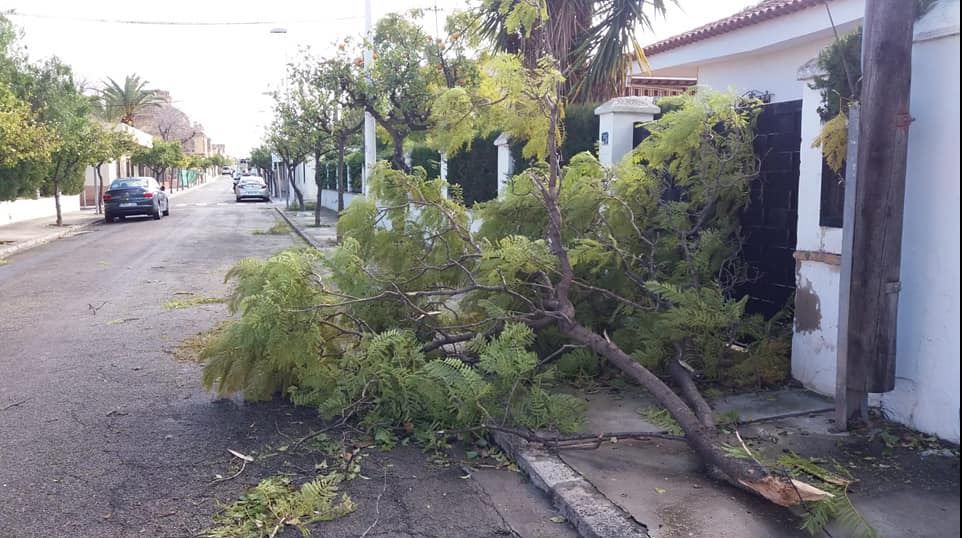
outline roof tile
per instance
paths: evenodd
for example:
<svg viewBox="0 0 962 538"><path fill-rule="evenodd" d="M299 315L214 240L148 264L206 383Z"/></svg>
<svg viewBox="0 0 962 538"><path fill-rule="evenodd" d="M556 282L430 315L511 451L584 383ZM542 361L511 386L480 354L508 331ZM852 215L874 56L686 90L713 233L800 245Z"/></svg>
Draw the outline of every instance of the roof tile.
<svg viewBox="0 0 962 538"><path fill-rule="evenodd" d="M799 11L821 4L824 0L764 0L759 3L723 19L713 22L644 47L645 54L649 56L696 42Z"/></svg>

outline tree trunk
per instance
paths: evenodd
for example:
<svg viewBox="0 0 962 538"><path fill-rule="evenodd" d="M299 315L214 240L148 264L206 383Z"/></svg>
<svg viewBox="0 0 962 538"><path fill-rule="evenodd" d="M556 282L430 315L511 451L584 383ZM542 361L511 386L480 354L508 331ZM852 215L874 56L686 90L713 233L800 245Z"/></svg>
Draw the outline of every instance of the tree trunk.
<svg viewBox="0 0 962 538"><path fill-rule="evenodd" d="M103 163L99 163L101 164L97 164L95 169L97 182L95 180L95 196L96 214L102 214L102 201L103 181L101 169Z"/></svg>
<svg viewBox="0 0 962 538"><path fill-rule="evenodd" d="M320 149L316 147L314 154L314 179L316 187L316 201L314 211L314 223L318 228L320 225L320 219L322 203L322 194L324 178L321 173L320 162L320 158L322 153Z"/></svg>
<svg viewBox="0 0 962 538"><path fill-rule="evenodd" d="M60 182L58 179L54 179L54 193L56 212L56 226L62 226L63 224L62 212L60 196L61 196L60 187Z"/></svg>
<svg viewBox="0 0 962 538"><path fill-rule="evenodd" d="M392 158L392 164L395 169L407 172L410 171L405 160L403 147L404 139L403 135L394 133L390 133L393 139L394 151Z"/></svg>
<svg viewBox="0 0 962 538"><path fill-rule="evenodd" d="M547 138L549 167L547 175L538 186L547 215L546 237L552 254L557 258L559 278L554 285L552 301L555 305L553 316L561 333L572 340L588 347L649 391L677 422L684 432L689 445L709 468L717 469L723 477L735 485L753 492L781 506L794 506L804 501L824 498L830 494L786 477L772 475L757 461L729 456L722 448L717 429L706 420L700 418L684 400L657 376L640 364L609 339L576 322L576 311L568 293L574 278L574 272L562 236L563 222L559 202L561 191L561 175L556 128L560 119L560 88L556 88L555 94L548 103L551 107L550 123ZM692 382L686 389L694 391L698 398L689 398L697 402L701 398Z"/></svg>
<svg viewBox="0 0 962 538"><path fill-rule="evenodd" d="M345 191L344 178L344 162L345 144L339 141L338 151L336 179L337 193L337 208L339 213L344 210L344 195Z"/></svg>
<svg viewBox="0 0 962 538"><path fill-rule="evenodd" d="M682 399L660 379L607 339L576 322L559 322L562 334L586 346L596 353L604 357L612 364L651 393L679 424L689 445L706 465L721 472L722 477L734 485L755 493L778 505L788 507L797 505L804 501L811 501L826 498L830 494L802 482L785 477L772 475L762 466L753 460L737 458L728 455L723 451L716 428L703 424Z"/></svg>
<svg viewBox="0 0 962 538"><path fill-rule="evenodd" d="M288 167L289 177L289 183L294 192L296 198L298 203L298 210L303 212L305 208L303 194L297 186L296 183L296 172L297 164L292 167Z"/></svg>

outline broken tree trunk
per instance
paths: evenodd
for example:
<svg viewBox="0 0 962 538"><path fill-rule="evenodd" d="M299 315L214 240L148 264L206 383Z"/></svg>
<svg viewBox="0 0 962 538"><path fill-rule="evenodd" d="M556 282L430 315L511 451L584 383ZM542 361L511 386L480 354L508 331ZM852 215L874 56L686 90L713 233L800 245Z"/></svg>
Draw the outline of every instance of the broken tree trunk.
<svg viewBox="0 0 962 538"><path fill-rule="evenodd" d="M739 458L725 452L709 409L686 371L678 372L681 393L691 402L691 406L655 374L640 364L611 340L576 321L576 310L569 294L574 278L574 271L562 236L563 220L560 208L561 174L556 129L560 115L556 88L554 100L550 103L551 113L547 139L549 166L547 176L536 182L547 214L546 236L550 251L557 258L559 278L553 287L553 298L549 302L555 306L552 316L561 333L572 340L589 348L647 390L675 419L685 434L687 442L709 469L714 470L732 484L761 496L778 505L786 507L831 497L832 494L791 478L772 474L754 458ZM685 369L679 362L683 348L679 345L676 350L677 356L672 359L675 367Z"/></svg>

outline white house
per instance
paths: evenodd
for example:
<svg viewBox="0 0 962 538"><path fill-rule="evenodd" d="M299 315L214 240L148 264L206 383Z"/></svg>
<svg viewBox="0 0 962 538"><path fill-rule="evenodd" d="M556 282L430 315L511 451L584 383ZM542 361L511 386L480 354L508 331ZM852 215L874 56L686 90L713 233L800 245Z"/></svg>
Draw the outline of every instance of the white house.
<svg viewBox="0 0 962 538"><path fill-rule="evenodd" d="M101 173L104 184L100 186L105 190L113 180L119 177L138 175L144 175L146 171L135 167L130 161L130 157L126 155L117 160L108 162L101 166ZM80 196L80 206L95 206L97 182L96 167L88 166L85 171L85 184ZM153 147L153 136L132 126L121 123L109 125L109 128L127 132L138 144L144 147Z"/></svg>
<svg viewBox="0 0 962 538"><path fill-rule="evenodd" d="M769 94L771 101L799 107L800 146L794 167L797 178L797 219L785 226L796 226L794 259L796 316L792 350L792 375L804 385L827 396L835 393L840 260L842 233L839 222L826 214L831 208L829 186L823 194L821 153L810 145L819 130L820 93L809 88L818 51L831 44L834 36L829 11L840 34L859 27L864 13L864 0L801 0L767 0L732 16L645 47L652 71L648 76L697 78L697 85L742 93L752 91ZM895 391L879 396L880 405L891 418L922 431L932 433L956 443L960 440L960 318L960 183L959 179L960 111L959 0L940 0L915 26L912 65L911 114L915 121L910 126L897 342L897 378Z"/></svg>

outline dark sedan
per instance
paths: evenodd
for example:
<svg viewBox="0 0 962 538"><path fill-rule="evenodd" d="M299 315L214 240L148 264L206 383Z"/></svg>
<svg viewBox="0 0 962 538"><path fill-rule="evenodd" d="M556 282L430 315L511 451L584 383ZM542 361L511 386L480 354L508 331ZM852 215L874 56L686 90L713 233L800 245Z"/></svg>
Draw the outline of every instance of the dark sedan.
<svg viewBox="0 0 962 538"><path fill-rule="evenodd" d="M118 178L111 183L109 189L103 194L105 221L110 224L114 219L134 215L150 215L157 221L163 216L169 215L169 200L164 188L153 177L131 177L127 178Z"/></svg>

